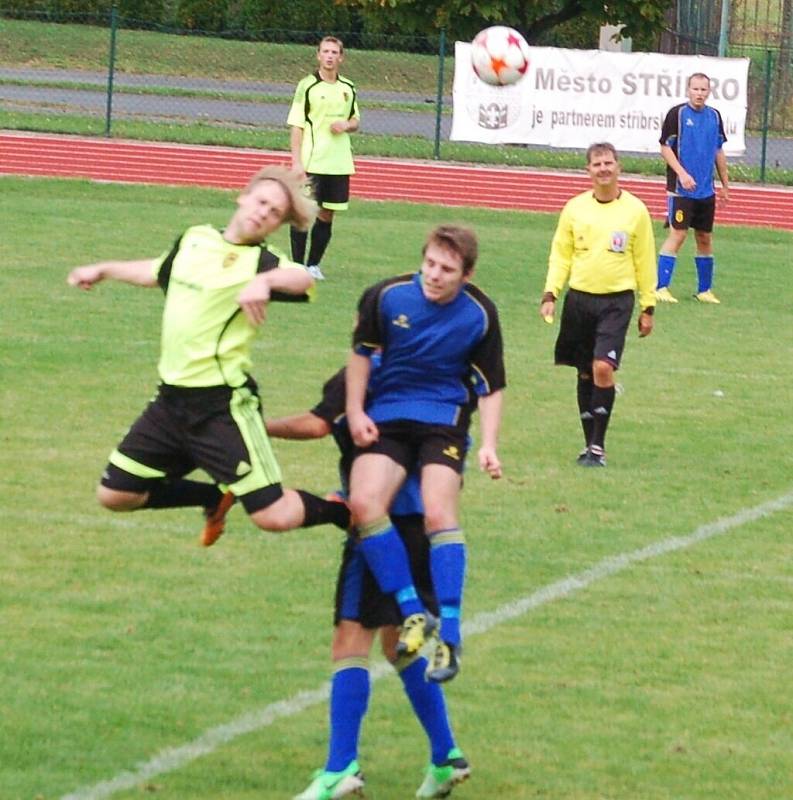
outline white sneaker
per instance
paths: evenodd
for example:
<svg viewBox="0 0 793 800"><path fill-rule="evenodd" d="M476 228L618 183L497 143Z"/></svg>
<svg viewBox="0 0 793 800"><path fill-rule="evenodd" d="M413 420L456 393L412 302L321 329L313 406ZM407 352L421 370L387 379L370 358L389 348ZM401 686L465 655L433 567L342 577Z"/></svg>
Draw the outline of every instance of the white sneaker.
<svg viewBox="0 0 793 800"><path fill-rule="evenodd" d="M319 266L320 265L310 265L305 268L308 272L315 280L320 281L325 280L325 277Z"/></svg>
<svg viewBox="0 0 793 800"><path fill-rule="evenodd" d="M353 761L345 770L338 772L329 772L321 770L317 770L311 783L303 792L295 796L292 800L335 800L352 795L363 797L364 779L357 761Z"/></svg>

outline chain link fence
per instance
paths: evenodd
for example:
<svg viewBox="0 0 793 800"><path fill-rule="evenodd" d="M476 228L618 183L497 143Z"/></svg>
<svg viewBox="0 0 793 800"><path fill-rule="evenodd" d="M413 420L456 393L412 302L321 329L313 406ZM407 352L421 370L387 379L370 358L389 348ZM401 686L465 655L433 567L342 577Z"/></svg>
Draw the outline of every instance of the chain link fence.
<svg viewBox="0 0 793 800"><path fill-rule="evenodd" d="M115 7L108 13L88 15L0 12L0 127L84 134L288 149L287 114L296 80L314 69L316 41L327 31L289 31L270 29L245 34L205 33L163 27L119 14ZM365 132L356 136L356 152L363 154L517 163L522 149L450 142L453 48L441 33L430 37L406 37L341 32L348 51L342 70L355 79L365 117ZM785 10L793 0L775 0L779 10L775 17L772 0L741 0L732 6L727 55L751 57L746 157L738 164L737 178L793 183L793 64ZM663 52L717 54L725 33L720 0L679 0L673 27L659 43ZM546 151L535 164L565 165L563 156ZM764 15L748 13L748 2L767 5ZM646 158L661 170L660 158Z"/></svg>

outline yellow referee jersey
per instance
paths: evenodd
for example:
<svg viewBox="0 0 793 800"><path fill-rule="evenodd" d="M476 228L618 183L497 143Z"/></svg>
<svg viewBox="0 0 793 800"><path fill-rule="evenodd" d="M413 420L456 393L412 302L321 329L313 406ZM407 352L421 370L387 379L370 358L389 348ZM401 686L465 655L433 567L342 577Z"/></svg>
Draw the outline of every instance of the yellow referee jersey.
<svg viewBox="0 0 793 800"><path fill-rule="evenodd" d="M559 297L565 284L576 290L594 294L607 294L631 290L638 290L641 309L655 306L656 268L655 244L651 219L645 204L634 195L623 189L617 199L604 203L596 200L591 189L570 199L562 210L551 246L548 271L544 291Z"/></svg>

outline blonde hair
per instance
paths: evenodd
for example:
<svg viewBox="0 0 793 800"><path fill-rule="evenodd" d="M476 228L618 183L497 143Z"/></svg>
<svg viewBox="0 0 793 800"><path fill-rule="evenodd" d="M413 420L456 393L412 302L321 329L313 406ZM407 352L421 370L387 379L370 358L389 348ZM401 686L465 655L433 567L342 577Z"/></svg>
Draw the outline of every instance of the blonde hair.
<svg viewBox="0 0 793 800"><path fill-rule="evenodd" d="M321 48L323 43L329 42L335 44L339 47L340 55L344 55L344 47L343 42L339 37L329 35L322 38L318 45L317 50L319 51Z"/></svg>
<svg viewBox="0 0 793 800"><path fill-rule="evenodd" d="M284 219L302 232L308 230L315 221L319 209L313 198L310 186L296 173L282 165L270 165L258 171L249 181L241 194L247 194L259 183L270 180L276 182L282 187L289 198L290 207Z"/></svg>

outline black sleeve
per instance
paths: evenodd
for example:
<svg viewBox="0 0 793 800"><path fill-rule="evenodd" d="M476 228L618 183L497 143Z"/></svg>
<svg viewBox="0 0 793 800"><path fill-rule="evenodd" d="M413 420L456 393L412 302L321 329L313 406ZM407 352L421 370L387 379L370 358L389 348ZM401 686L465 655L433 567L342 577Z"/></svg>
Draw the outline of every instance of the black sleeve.
<svg viewBox="0 0 793 800"><path fill-rule="evenodd" d="M278 267L281 260L264 246L261 246L260 254L257 267L257 274L269 271ZM308 294L297 295L278 291L273 291L270 296L271 301L280 302L308 302L310 299Z"/></svg>
<svg viewBox="0 0 793 800"><path fill-rule="evenodd" d="M468 289L485 311L487 322L487 327L483 336L472 351L470 359L472 374L472 383L476 394L480 396L491 394L506 387L506 379L503 352L503 340L497 308L493 302L483 293L475 287L469 284Z"/></svg>
<svg viewBox="0 0 793 800"><path fill-rule="evenodd" d="M382 346L382 328L379 317L380 299L383 284L379 283L364 291L359 301L357 319L352 338L352 347L357 353L360 348L364 350L371 350Z"/></svg>
<svg viewBox="0 0 793 800"><path fill-rule="evenodd" d="M668 144L670 138L677 137L678 133L678 127L680 106L678 105L669 110L663 122L659 143L663 145L672 146Z"/></svg>
<svg viewBox="0 0 793 800"><path fill-rule="evenodd" d="M345 413L345 400L346 396L345 379L345 369L342 368L323 384L323 391L321 401L311 409L311 413L332 425Z"/></svg>
<svg viewBox="0 0 793 800"><path fill-rule="evenodd" d="M719 133L721 137L722 143L726 142L727 139L723 123L723 119L720 113L717 109L713 109L715 110L717 115L719 126Z"/></svg>
<svg viewBox="0 0 793 800"><path fill-rule="evenodd" d="M157 281L164 294L167 294L172 268L174 259L180 248L184 233L175 242L171 250L162 263L157 276Z"/></svg>

